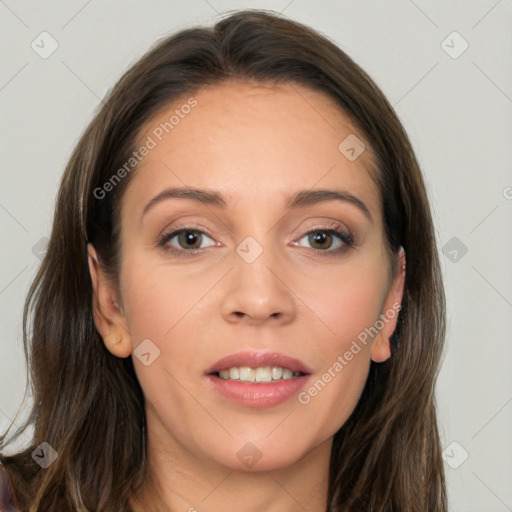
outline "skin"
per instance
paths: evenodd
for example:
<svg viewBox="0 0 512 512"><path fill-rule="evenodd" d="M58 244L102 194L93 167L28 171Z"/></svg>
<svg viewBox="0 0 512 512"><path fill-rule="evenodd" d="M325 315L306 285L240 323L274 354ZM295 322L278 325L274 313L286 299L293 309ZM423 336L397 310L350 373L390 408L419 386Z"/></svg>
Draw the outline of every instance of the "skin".
<svg viewBox="0 0 512 512"><path fill-rule="evenodd" d="M160 504L162 510L223 512L230 510L281 512L301 510L324 512L327 502L328 467L332 438L354 409L365 385L371 359L379 363L390 357L389 339L396 328L396 314L318 394L303 406L295 396L280 405L262 409L250 409L214 395L205 384L204 371L223 356L244 349L277 351L301 360L314 370L306 389L326 372L350 347L357 336L402 299L404 277L401 263L395 277L390 274L390 260L385 250L380 198L369 173L372 156L368 147L355 161L349 161L337 148L350 133L364 139L345 114L326 96L295 84L268 85L231 82L202 90L194 95L199 104L144 158L131 180L122 199L120 283L118 289L110 284L99 266L94 248L89 245L89 263L95 294L94 321L109 350L118 357L131 357L146 399L149 470L133 506L138 511ZM372 219L348 202L330 201L286 211L284 198L300 189L343 189L365 202ZM186 199L168 199L154 206L141 218L145 204L167 187L214 188L225 197L227 209ZM203 248L199 255L178 257L163 251L158 242L161 235L187 225L205 232L193 247ZM357 244L336 255L327 255L344 243L335 237L317 245L307 232L328 229L334 221L352 234ZM253 263L247 263L234 250L248 235L254 238L264 251ZM144 366L132 351L148 337L161 353L149 366ZM236 455L249 441L257 447L262 457L253 467L246 467ZM183 102L177 102L158 114L140 133L140 143ZM175 237L171 245L186 253L186 242Z"/></svg>

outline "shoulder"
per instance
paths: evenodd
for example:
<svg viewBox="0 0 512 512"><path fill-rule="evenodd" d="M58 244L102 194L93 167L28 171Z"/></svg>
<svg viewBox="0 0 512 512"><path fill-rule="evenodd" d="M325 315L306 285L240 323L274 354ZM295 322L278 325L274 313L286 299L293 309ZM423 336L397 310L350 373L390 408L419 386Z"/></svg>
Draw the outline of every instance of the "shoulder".
<svg viewBox="0 0 512 512"><path fill-rule="evenodd" d="M4 465L0 463L0 512L22 512L17 502L9 473L7 469Z"/></svg>

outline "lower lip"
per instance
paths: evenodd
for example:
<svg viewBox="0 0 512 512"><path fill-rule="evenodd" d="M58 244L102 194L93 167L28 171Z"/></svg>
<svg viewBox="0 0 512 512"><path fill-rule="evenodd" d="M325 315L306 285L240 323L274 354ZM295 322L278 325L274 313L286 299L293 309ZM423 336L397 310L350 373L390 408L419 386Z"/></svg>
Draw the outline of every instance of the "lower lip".
<svg viewBox="0 0 512 512"><path fill-rule="evenodd" d="M259 408L269 407L278 405L286 401L299 392L300 388L304 386L310 375L304 375L287 380L283 380L265 383L251 382L246 382L238 380L225 379L212 375L207 375L207 380L209 385L214 392L233 402L246 407Z"/></svg>

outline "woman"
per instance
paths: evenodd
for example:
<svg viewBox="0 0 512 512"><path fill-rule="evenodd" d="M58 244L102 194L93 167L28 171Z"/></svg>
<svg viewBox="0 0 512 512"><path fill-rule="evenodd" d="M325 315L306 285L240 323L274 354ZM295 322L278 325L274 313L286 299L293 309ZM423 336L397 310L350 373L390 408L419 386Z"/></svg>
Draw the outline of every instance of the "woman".
<svg viewBox="0 0 512 512"><path fill-rule="evenodd" d="M31 416L19 433L32 423L36 429L31 447L20 453L1 456L4 477L10 476L20 511L87 511L265 510L446 512L446 492L435 406L434 390L445 334L445 301L429 204L419 166L402 125L378 87L344 52L310 28L263 11L242 11L219 21L213 28L187 29L160 42L123 76L81 138L69 162L61 184L48 251L26 301L24 336L35 398Z"/></svg>

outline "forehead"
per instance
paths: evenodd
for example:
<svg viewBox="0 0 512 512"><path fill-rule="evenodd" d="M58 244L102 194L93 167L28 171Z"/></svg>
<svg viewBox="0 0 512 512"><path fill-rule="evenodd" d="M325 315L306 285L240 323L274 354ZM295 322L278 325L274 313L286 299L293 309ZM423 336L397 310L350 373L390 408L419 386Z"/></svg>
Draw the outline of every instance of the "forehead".
<svg viewBox="0 0 512 512"><path fill-rule="evenodd" d="M161 109L140 131L137 148L151 140L151 149L139 162L123 199L123 204L138 210L144 208L144 203L166 187L208 187L223 191L233 205L244 200L273 204L296 190L320 188L342 188L364 199L374 218L379 216L378 194L371 175L374 160L369 146L363 135L334 101L323 94L300 85L288 83L266 84L235 81L204 88ZM349 159L342 150L355 144L363 143L366 147L356 159ZM363 146L355 147L357 152Z"/></svg>

